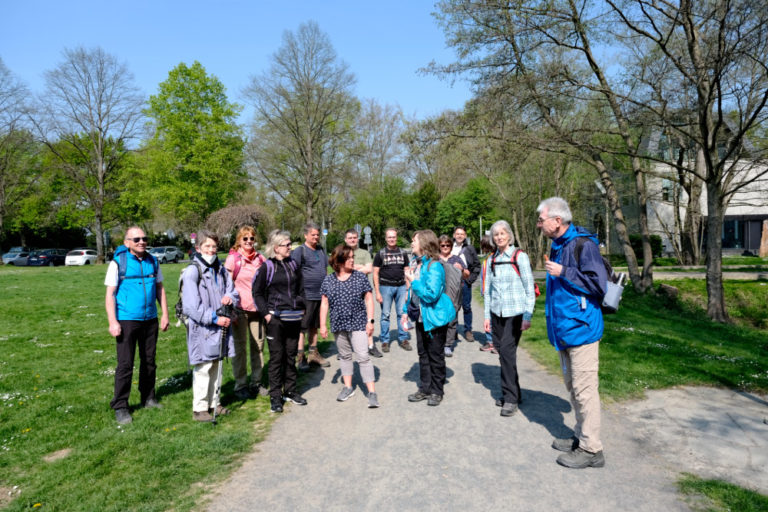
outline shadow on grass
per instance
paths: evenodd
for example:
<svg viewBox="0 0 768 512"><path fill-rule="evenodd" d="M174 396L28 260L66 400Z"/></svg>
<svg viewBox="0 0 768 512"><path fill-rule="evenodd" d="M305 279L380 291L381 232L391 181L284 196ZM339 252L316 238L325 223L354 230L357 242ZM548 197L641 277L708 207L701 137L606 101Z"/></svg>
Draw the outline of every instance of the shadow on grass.
<svg viewBox="0 0 768 512"><path fill-rule="evenodd" d="M162 397L175 394L186 391L191 389L192 385L192 373L191 369L186 371L177 373L168 378L163 384L156 389L156 395L158 400Z"/></svg>

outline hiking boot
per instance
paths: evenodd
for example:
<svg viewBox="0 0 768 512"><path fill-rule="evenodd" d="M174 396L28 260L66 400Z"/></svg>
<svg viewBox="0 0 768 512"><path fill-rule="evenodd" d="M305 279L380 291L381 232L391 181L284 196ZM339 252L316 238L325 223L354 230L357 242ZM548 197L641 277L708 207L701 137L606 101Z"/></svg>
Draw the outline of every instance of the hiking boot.
<svg viewBox="0 0 768 512"><path fill-rule="evenodd" d="M383 357L383 355L378 349L375 344L371 347L370 347L368 351L370 356L377 358L379 358Z"/></svg>
<svg viewBox="0 0 768 512"><path fill-rule="evenodd" d="M479 349L480 351L487 352L492 352L494 349L494 345L491 343L484 343Z"/></svg>
<svg viewBox="0 0 768 512"><path fill-rule="evenodd" d="M417 402L422 401L428 398L430 395L421 391L422 390L418 390L418 391L408 396L408 401L411 402Z"/></svg>
<svg viewBox="0 0 768 512"><path fill-rule="evenodd" d="M517 412L518 408L516 404L508 403L503 403L501 406L501 410L500 415L504 417L509 417L513 415Z"/></svg>
<svg viewBox="0 0 768 512"><path fill-rule="evenodd" d="M555 449L559 451L566 452L570 452L576 449L579 445L579 440L574 436L567 439L558 438L554 439L551 446Z"/></svg>
<svg viewBox="0 0 768 512"><path fill-rule="evenodd" d="M473 334L471 330L467 330L464 335L466 341L469 342L474 342L474 338Z"/></svg>
<svg viewBox="0 0 768 512"><path fill-rule="evenodd" d="M116 420L118 424L128 424L132 423L132 417L130 413L128 408L121 408L115 410L115 414Z"/></svg>
<svg viewBox="0 0 768 512"><path fill-rule="evenodd" d="M297 366L299 371L303 372L307 372L311 369L305 357L304 351L300 351L297 356Z"/></svg>
<svg viewBox="0 0 768 512"><path fill-rule="evenodd" d="M208 411L194 411L193 414L193 418L195 421L204 422L211 422L213 421L213 417L211 415Z"/></svg>
<svg viewBox="0 0 768 512"><path fill-rule="evenodd" d="M284 401L288 401L298 405L303 405L301 406L307 405L307 401L299 394L295 392L289 392L283 396Z"/></svg>
<svg viewBox="0 0 768 512"><path fill-rule="evenodd" d="M382 352L387 353L389 353L390 349L389 343L385 343L383 341L381 345L382 347Z"/></svg>
<svg viewBox="0 0 768 512"><path fill-rule="evenodd" d="M310 364L316 364L321 367L330 367L330 362L321 356L318 350L314 349L310 349L310 350L307 356L307 362Z"/></svg>
<svg viewBox="0 0 768 512"><path fill-rule="evenodd" d="M576 447L573 451L560 455L557 459L557 463L568 468L581 469L589 467L602 467L606 464L602 450L595 453L588 452L580 447Z"/></svg>
<svg viewBox="0 0 768 512"><path fill-rule="evenodd" d="M376 392L369 392L368 397L368 408L378 408L379 404Z"/></svg>
<svg viewBox="0 0 768 512"><path fill-rule="evenodd" d="M154 398L147 399L143 406L148 409L161 409L162 405Z"/></svg>
<svg viewBox="0 0 768 512"><path fill-rule="evenodd" d="M239 400L243 400L244 401L252 398L253 396L251 394L250 390L246 387L235 390L234 393L235 397Z"/></svg>
<svg viewBox="0 0 768 512"><path fill-rule="evenodd" d="M444 396L436 394L430 394L428 398L427 405L430 406L438 406L441 402Z"/></svg>
<svg viewBox="0 0 768 512"><path fill-rule="evenodd" d="M220 404L216 406L216 414L217 416L228 415L232 412L231 411ZM208 410L209 414L213 414L213 408L209 408Z"/></svg>
<svg viewBox="0 0 768 512"><path fill-rule="evenodd" d="M400 344L401 348L404 350L408 351L412 351L413 349L408 340L403 340Z"/></svg>
<svg viewBox="0 0 768 512"><path fill-rule="evenodd" d="M451 357L453 356L453 352L451 348L447 346L444 349L444 350L445 357Z"/></svg>
<svg viewBox="0 0 768 512"><path fill-rule="evenodd" d="M354 388L344 386L340 392L337 397L337 401L343 402L347 400L352 396L353 396L355 392Z"/></svg>
<svg viewBox="0 0 768 512"><path fill-rule="evenodd" d="M283 409L282 400L278 398L270 398L270 402L271 406L270 412L275 413L282 413Z"/></svg>

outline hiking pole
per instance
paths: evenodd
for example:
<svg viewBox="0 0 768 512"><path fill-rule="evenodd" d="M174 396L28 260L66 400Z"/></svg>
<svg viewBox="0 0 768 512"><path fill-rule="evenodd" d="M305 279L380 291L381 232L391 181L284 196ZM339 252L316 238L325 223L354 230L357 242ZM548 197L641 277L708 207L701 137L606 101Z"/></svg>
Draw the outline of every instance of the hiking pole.
<svg viewBox="0 0 768 512"><path fill-rule="evenodd" d="M218 362L219 362L217 374L217 378L215 392L214 396L218 398L218 403L213 408L213 418L212 423L215 427L217 423L216 418L217 414L217 410L220 406L221 398L221 390L222 378L223 362L225 355L225 346L229 327L222 327L221 332L219 346L220 348ZM230 304L224 304L216 312L217 316L221 317L232 318L233 306Z"/></svg>

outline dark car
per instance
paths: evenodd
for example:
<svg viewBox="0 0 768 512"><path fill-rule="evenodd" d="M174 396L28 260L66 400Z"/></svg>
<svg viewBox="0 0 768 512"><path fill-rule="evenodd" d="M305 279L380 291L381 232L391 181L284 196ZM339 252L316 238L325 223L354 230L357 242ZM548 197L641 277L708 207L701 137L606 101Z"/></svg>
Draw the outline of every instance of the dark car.
<svg viewBox="0 0 768 512"><path fill-rule="evenodd" d="M28 258L27 263L28 266L55 266L64 265L67 252L65 249L40 249L32 252Z"/></svg>

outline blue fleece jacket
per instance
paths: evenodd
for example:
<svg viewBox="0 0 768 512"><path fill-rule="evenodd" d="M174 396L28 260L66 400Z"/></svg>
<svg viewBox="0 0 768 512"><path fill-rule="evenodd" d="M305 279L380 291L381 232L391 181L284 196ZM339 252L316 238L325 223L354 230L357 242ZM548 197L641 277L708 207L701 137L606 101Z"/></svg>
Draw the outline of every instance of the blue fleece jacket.
<svg viewBox="0 0 768 512"><path fill-rule="evenodd" d="M600 254L597 237L584 228L571 224L564 234L552 242L550 260L563 265L563 272L558 278L547 274L547 288L545 308L549 341L557 350L597 342L603 337L604 324L600 305L606 289L607 273ZM588 237L593 243L583 243L578 264L575 257L576 241L577 237Z"/></svg>

